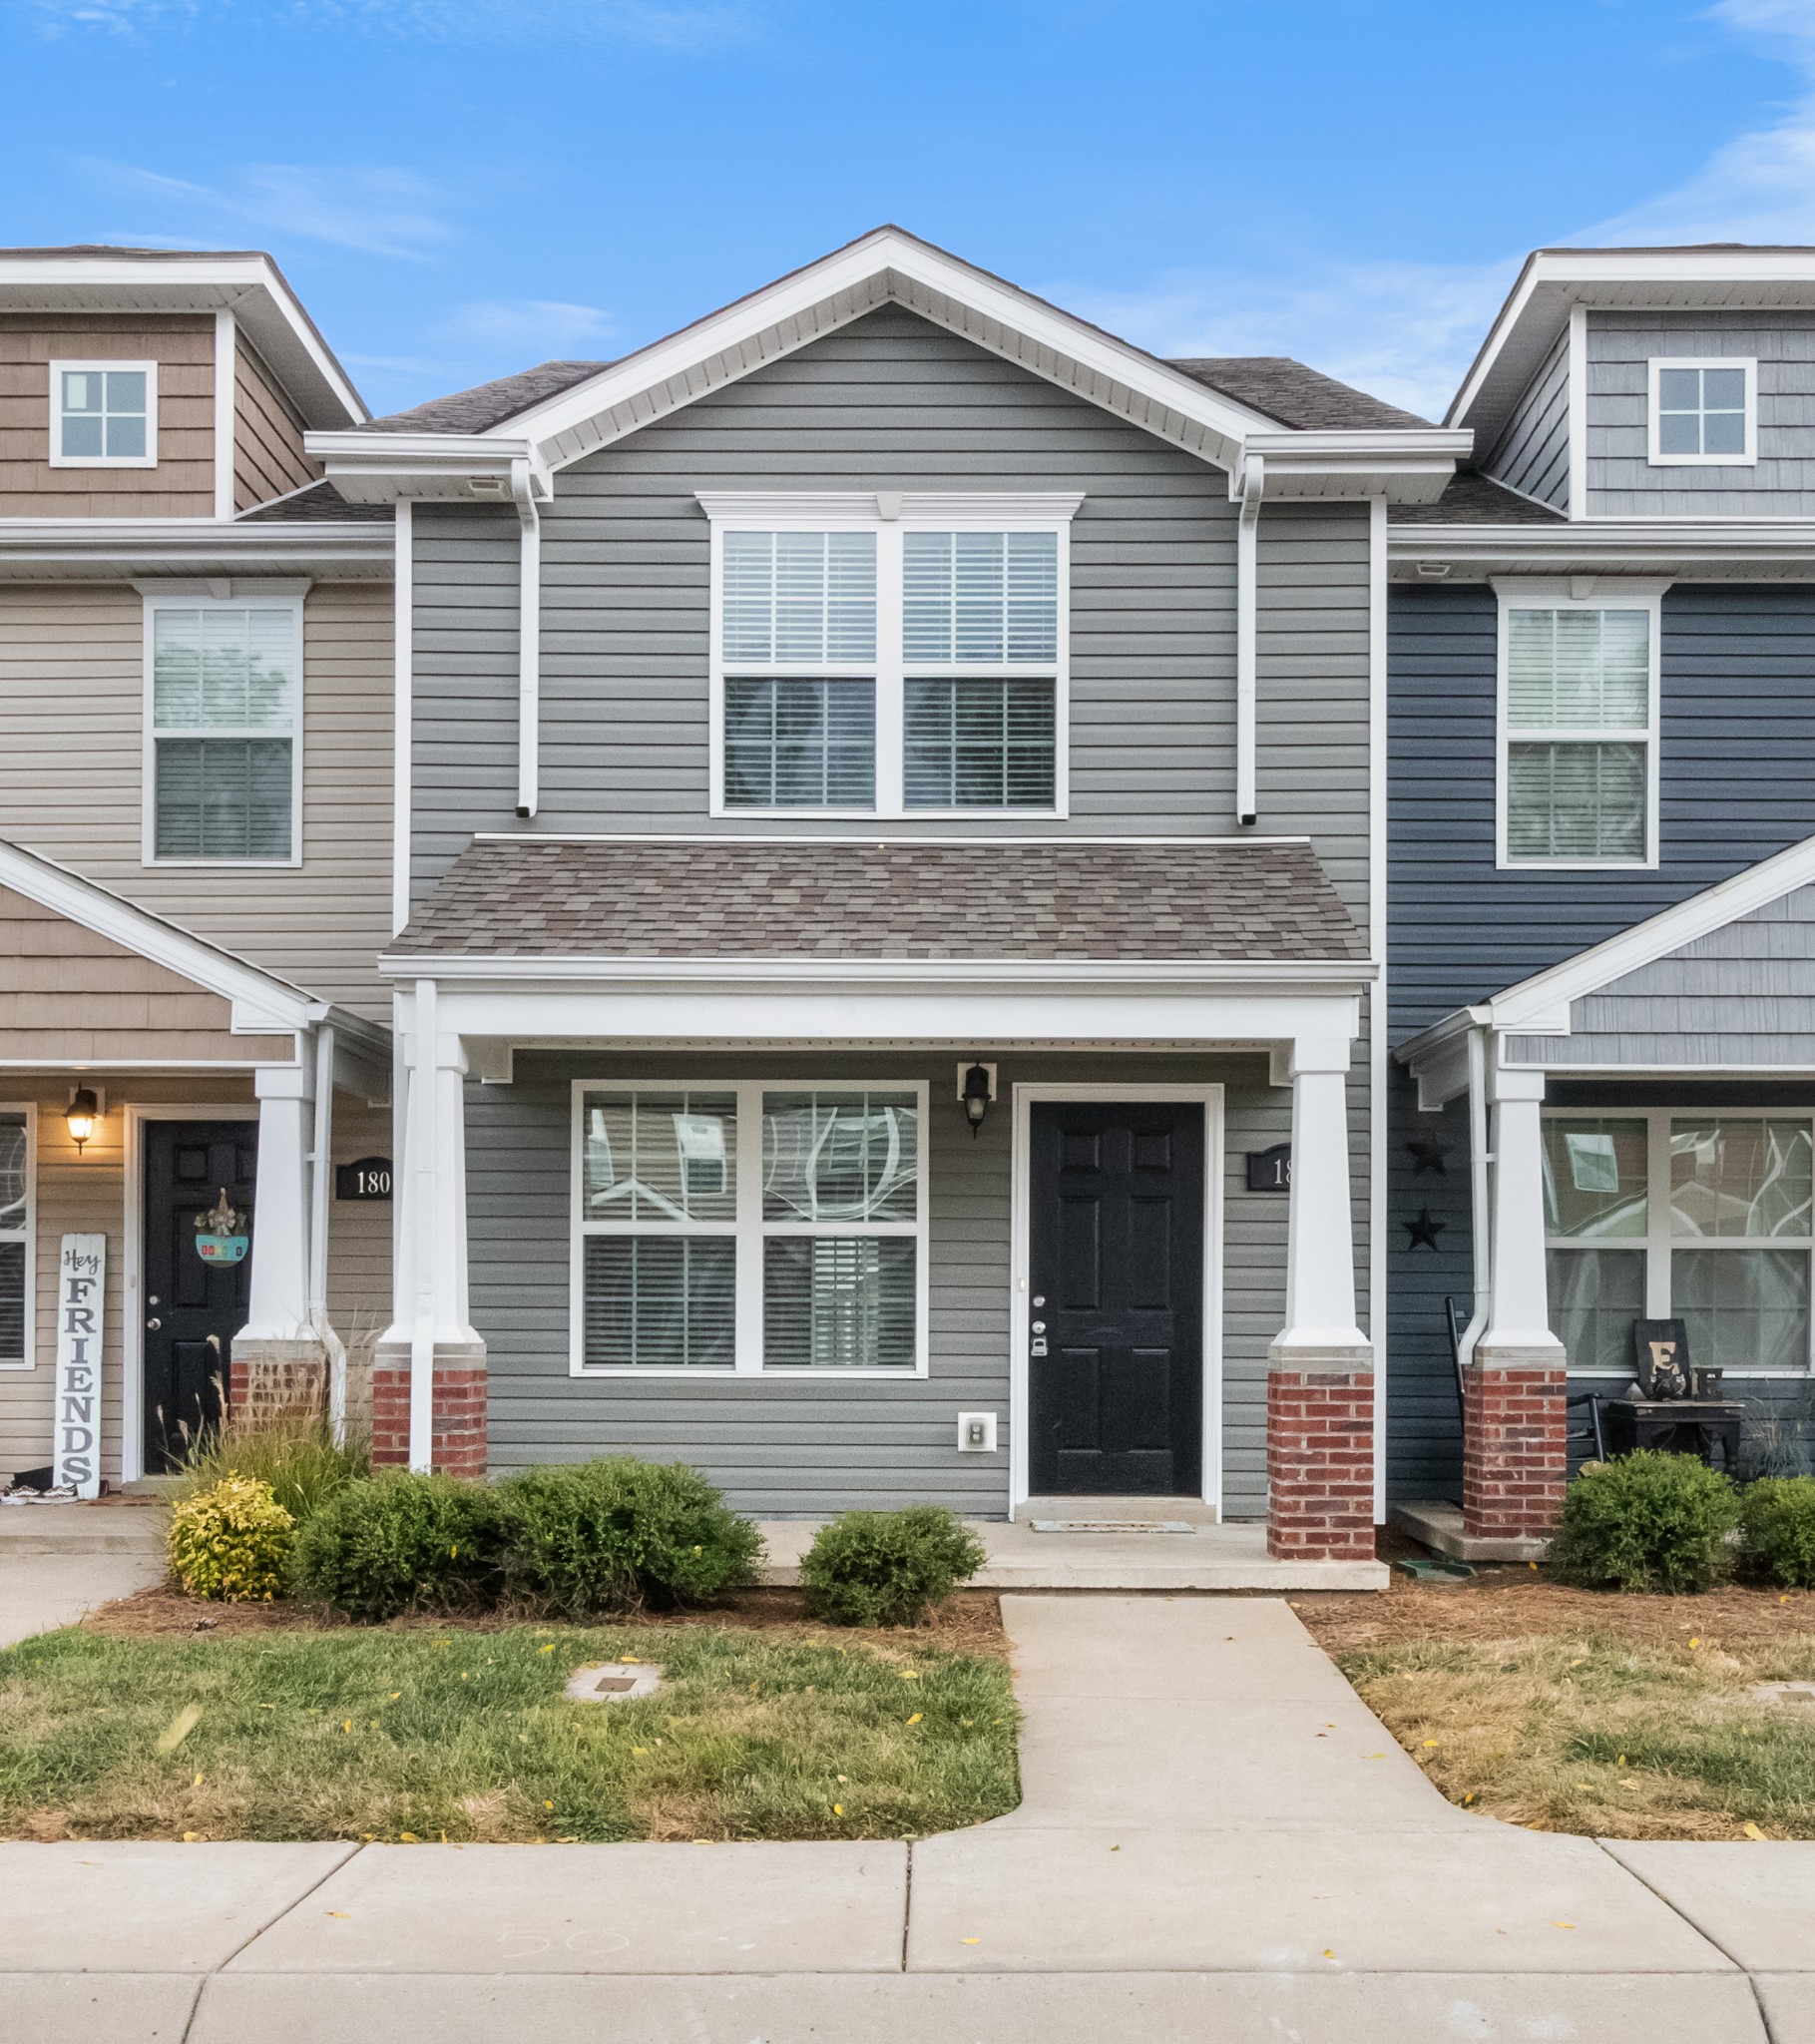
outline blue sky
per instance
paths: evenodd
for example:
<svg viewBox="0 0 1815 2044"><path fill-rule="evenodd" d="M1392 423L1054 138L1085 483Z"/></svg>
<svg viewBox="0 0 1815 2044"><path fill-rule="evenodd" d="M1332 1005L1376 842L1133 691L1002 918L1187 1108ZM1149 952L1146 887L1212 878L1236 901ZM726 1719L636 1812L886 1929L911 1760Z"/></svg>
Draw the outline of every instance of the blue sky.
<svg viewBox="0 0 1815 2044"><path fill-rule="evenodd" d="M390 409L555 355L611 356L643 343L889 219L1163 353L1288 352L1427 413L1442 406L1525 250L1553 241L1815 240L1815 0L0 0L0 242L262 248L274 253L376 410Z"/></svg>

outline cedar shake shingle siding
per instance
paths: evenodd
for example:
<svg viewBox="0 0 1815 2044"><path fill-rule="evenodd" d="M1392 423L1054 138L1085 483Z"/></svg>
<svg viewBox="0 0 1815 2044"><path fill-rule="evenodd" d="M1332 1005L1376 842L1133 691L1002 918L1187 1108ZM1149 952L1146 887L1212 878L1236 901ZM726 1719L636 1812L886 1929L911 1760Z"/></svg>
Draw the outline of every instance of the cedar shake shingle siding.
<svg viewBox="0 0 1815 2044"><path fill-rule="evenodd" d="M478 839L460 856L391 948L404 955L562 956L1273 961L1360 958L1366 950L1359 930L1306 843L1114 842L978 843L740 840L570 840Z"/></svg>

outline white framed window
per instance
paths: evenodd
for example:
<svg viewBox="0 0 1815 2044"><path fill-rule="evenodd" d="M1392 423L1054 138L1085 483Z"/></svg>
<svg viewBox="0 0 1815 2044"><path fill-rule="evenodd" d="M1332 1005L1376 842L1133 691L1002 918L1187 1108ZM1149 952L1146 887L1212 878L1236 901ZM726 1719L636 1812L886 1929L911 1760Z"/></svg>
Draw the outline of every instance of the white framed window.
<svg viewBox="0 0 1815 2044"><path fill-rule="evenodd" d="M699 493L711 522L711 813L970 817L980 812L1062 815L1068 812L1069 535L1077 494L835 493L827 495Z"/></svg>
<svg viewBox="0 0 1815 2044"><path fill-rule="evenodd" d="M1497 772L1497 858L1501 867L1650 867L1657 863L1659 651L1662 583L1612 583L1604 578L1592 594L1577 596L1571 583L1500 581Z"/></svg>
<svg viewBox="0 0 1815 2044"><path fill-rule="evenodd" d="M145 785L143 858L147 864L283 865L300 861L303 686L302 599L287 593L224 599L186 592L147 592L145 614Z"/></svg>
<svg viewBox="0 0 1815 2044"><path fill-rule="evenodd" d="M1650 465L1752 465L1756 464L1757 366L1755 358L1655 357L1649 362L1648 459Z"/></svg>
<svg viewBox="0 0 1815 2044"><path fill-rule="evenodd" d="M157 465L157 363L153 361L51 361L50 366L51 467L153 467Z"/></svg>
<svg viewBox="0 0 1815 2044"><path fill-rule="evenodd" d="M35 1110L28 1104L0 1104L0 1369L27 1369L35 1364L33 1332L34 1306Z"/></svg>
<svg viewBox="0 0 1815 2044"><path fill-rule="evenodd" d="M1750 1376L1807 1372L1811 1355L1811 1168L1815 1113L1767 1109L1676 1110L1555 1111L1544 1116L1544 1180L1551 1324L1567 1349L1572 1370L1632 1376L1631 1320L1681 1316L1687 1325L1691 1361Z"/></svg>
<svg viewBox="0 0 1815 2044"><path fill-rule="evenodd" d="M922 1082L576 1083L574 1090L571 1371L576 1375L667 1376L906 1377L926 1374L928 1272L926 1129L928 1087Z"/></svg>

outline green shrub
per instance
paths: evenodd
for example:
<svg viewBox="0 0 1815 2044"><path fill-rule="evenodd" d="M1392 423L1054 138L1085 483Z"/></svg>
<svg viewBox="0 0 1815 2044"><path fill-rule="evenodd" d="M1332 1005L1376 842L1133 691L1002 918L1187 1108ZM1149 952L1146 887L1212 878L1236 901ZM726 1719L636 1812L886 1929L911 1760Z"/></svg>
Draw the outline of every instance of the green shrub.
<svg viewBox="0 0 1815 2044"><path fill-rule="evenodd" d="M983 1565L987 1551L947 1507L923 1504L890 1512L849 1511L818 1530L800 1565L810 1612L840 1625L912 1625Z"/></svg>
<svg viewBox="0 0 1815 2044"><path fill-rule="evenodd" d="M1561 1578L1579 1585L1636 1591L1699 1591L1729 1574L1733 1557L1726 1538L1738 1518L1738 1499L1731 1481L1692 1456L1641 1450L1608 1462L1587 1465L1568 1489L1550 1559Z"/></svg>
<svg viewBox="0 0 1815 2044"><path fill-rule="evenodd" d="M1815 1476L1765 1478L1749 1485L1739 1494L1740 1564L1751 1577L1786 1587L1815 1587Z"/></svg>
<svg viewBox="0 0 1815 2044"><path fill-rule="evenodd" d="M182 1496L199 1494L231 1475L268 1483L275 1499L299 1526L308 1520L326 1497L370 1471L369 1449L362 1434L351 1431L338 1443L326 1413L287 1412L243 1418L232 1416L202 1433L184 1456Z"/></svg>
<svg viewBox="0 0 1815 2044"><path fill-rule="evenodd" d="M412 1608L441 1608L484 1601L496 1593L500 1579L506 1515L497 1492L484 1485L443 1476L392 1470L344 1484L324 1500L297 1536L294 1571L297 1590L359 1620L380 1621Z"/></svg>
<svg viewBox="0 0 1815 2044"><path fill-rule="evenodd" d="M229 1476L178 1503L173 1513L169 1539L170 1564L187 1594L193 1597L228 1601L269 1601L283 1591L294 1531L293 1517L274 1499L270 1484L246 1477Z"/></svg>
<svg viewBox="0 0 1815 2044"><path fill-rule="evenodd" d="M699 1472L685 1465L649 1463L626 1456L527 1471L502 1485L509 1523L509 1587L552 1611L575 1616L701 1600L748 1581L762 1548L755 1526L733 1513Z"/></svg>

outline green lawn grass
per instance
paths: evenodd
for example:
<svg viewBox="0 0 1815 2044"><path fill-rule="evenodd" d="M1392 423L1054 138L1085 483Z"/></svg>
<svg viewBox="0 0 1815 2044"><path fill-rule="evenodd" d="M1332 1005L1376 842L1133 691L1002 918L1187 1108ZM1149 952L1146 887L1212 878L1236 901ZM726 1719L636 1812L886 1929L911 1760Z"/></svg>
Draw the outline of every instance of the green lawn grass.
<svg viewBox="0 0 1815 2044"><path fill-rule="evenodd" d="M999 1815L1019 1801L1013 1694L1002 1662L915 1647L905 1636L846 1644L729 1626L542 1627L277 1630L228 1638L124 1638L66 1629L0 1652L0 1833L11 1837L489 1840L679 1838L875 1838L932 1832ZM624 1703L572 1703L562 1693L575 1667L627 1657L664 1666L666 1685L655 1697Z"/></svg>
<svg viewBox="0 0 1815 2044"><path fill-rule="evenodd" d="M1359 1693L1452 1799L1508 1820L1550 1829L1618 1837L1815 1837L1815 1710L1760 1701L1749 1692L1760 1681L1815 1679L1815 1637L1798 1632L1773 1645L1724 1650L1693 1635L1672 1647L1587 1631L1472 1640L1429 1638L1335 1651L1337 1662Z"/></svg>

